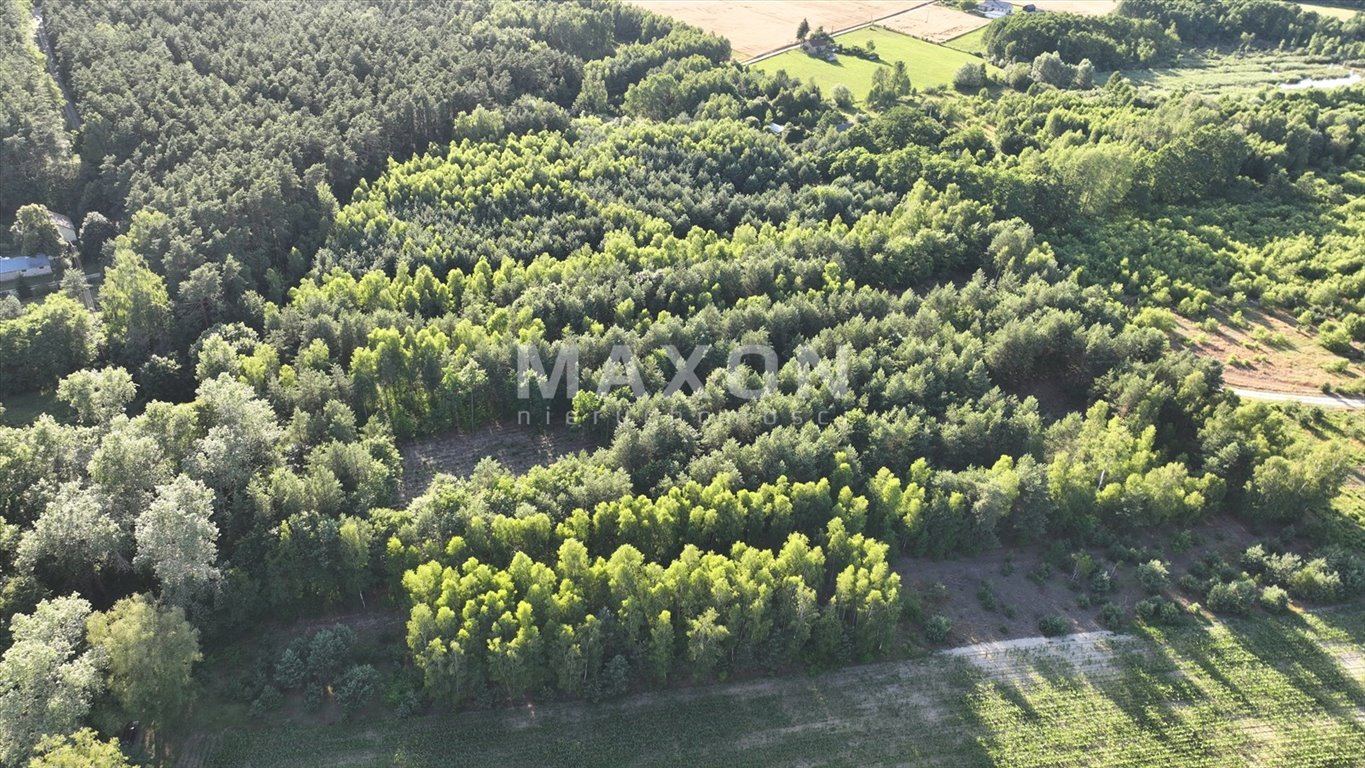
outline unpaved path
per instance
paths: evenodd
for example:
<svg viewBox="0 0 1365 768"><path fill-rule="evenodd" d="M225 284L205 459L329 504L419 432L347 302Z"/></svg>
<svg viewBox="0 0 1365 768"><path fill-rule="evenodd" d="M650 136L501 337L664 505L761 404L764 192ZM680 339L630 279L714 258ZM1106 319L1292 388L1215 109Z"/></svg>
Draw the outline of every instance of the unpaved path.
<svg viewBox="0 0 1365 768"><path fill-rule="evenodd" d="M74 131L80 129L81 122L70 93L60 75L57 68L55 55L48 37L41 9L34 7L32 14L35 25L35 35L36 41L46 60L47 69L51 78L58 86L63 96L64 113L70 129Z"/></svg>
<svg viewBox="0 0 1365 768"><path fill-rule="evenodd" d="M1229 388L1241 397L1247 399L1274 402L1293 402L1331 408L1360 409L1365 408L1365 398L1348 397L1334 394L1313 394L1271 391L1236 387Z"/></svg>

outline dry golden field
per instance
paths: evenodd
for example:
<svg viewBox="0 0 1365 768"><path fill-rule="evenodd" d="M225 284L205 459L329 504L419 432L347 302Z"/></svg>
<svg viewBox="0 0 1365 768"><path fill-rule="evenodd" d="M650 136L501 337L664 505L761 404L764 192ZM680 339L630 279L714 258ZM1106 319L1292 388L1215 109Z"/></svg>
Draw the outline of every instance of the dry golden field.
<svg viewBox="0 0 1365 768"><path fill-rule="evenodd" d="M884 20L879 23L889 29L933 42L942 42L956 38L986 26L991 22L986 18L940 5L934 4L918 7Z"/></svg>
<svg viewBox="0 0 1365 768"><path fill-rule="evenodd" d="M634 4L660 14L675 18L731 40L734 58L742 61L796 42L796 31L802 19L807 19L812 29L822 27L831 32L883 18L915 8L933 4L930 0L631 0Z"/></svg>

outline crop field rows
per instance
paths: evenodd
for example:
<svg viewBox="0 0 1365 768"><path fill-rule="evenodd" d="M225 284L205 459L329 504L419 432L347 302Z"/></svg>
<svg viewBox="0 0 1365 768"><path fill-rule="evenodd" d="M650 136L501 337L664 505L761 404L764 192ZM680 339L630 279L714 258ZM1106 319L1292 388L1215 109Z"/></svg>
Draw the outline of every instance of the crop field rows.
<svg viewBox="0 0 1365 768"><path fill-rule="evenodd" d="M694 765L808 765L811 755L824 755L827 765L1166 765L1171 767L1246 765L1351 766L1365 753L1365 660L1358 650L1365 635L1365 607L1328 611L1162 629L1143 628L1119 637L1101 633L1014 645L991 644L985 650L959 649L929 659L874 664L806 678L750 681L638 695L591 707L575 703L528 704L510 709L374 723L369 727L268 727L222 735L206 765L270 768L321 756L327 764L431 766L459 765L665 765L678 753L693 756Z"/></svg>

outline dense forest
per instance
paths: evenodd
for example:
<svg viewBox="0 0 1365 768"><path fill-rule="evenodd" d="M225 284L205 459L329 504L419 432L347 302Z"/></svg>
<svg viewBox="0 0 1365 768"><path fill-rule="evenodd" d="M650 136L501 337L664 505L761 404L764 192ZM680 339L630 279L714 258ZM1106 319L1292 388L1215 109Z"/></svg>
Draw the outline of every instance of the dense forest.
<svg viewBox="0 0 1365 768"><path fill-rule="evenodd" d="M7 619L0 668L0 764L23 765L33 754L96 754L128 721L174 735L204 656L272 620L376 609L402 612L407 642L395 671L355 659L347 626L299 633L279 656L243 668L234 695L264 717L292 695L358 709L379 696L405 712L562 696L598 699L645 686L858 662L892 654L932 629L896 562L1056 541L1119 544L1133 531L1231 516L1262 526L1296 526L1301 553L1273 579L1298 599L1329 602L1365 592L1365 559L1329 538L1323 520L1349 466L1341 453L1295 438L1288 416L1225 391L1220 363L1180 347L1170 333L1178 316L1195 323L1257 307L1286 313L1341 356L1358 356L1365 332L1365 89L1208 96L1143 90L1117 75L1088 88L912 92L885 109L851 118L809 84L732 64L726 41L617 2L42 2L59 70L82 116L74 144L61 119L61 97L30 41L27 0L4 0L6 102L1 220L36 202L77 213L104 273L93 310L70 284L38 301L0 300L0 397L52 396L50 411L0 432L0 610ZM1360 57L1365 26L1302 13L1268 0L1125 0L1117 16L1017 15L987 28L987 51L1005 63L1050 55L1104 69L1163 61L1192 45L1257 44ZM440 475L412 499L400 496L404 444L423 435L466 435L495 424L584 433L597 448L520 472L486 459L465 476ZM569 348L578 354L578 393L520 387L518 361L530 352L549 362ZM1215 572L1197 587L1220 597L1240 582ZM760 344L777 356L767 370L745 352ZM677 392L666 387L684 367L696 378Z"/></svg>

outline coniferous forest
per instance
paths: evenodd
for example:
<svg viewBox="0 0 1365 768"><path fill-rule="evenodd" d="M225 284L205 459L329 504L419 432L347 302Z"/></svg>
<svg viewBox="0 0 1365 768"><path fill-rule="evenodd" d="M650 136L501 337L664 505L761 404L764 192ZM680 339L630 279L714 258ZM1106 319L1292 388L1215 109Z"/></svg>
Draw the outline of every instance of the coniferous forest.
<svg viewBox="0 0 1365 768"><path fill-rule="evenodd" d="M1146 638L1338 605L1350 616L1365 590L1365 424L1353 410L1314 405L1317 396L1355 403L1365 386L1365 88L1156 89L1130 73L1203 55L1303 55L1358 68L1365 59L1365 14L1334 18L1276 0L1123 0L1113 14L1015 13L984 27L985 79L953 87L903 87L857 109L793 76L736 63L728 40L615 0L431 2L415 0L1 0L0 253L53 257L53 275L0 285L0 766L271 764L202 752L203 735L320 717L342 729L564 701L590 709L646 691L805 675L969 644L932 569L977 558L1038 556L1040 567L1005 580L1069 583L1084 616ZM1227 377L1253 374L1298 343L1332 383L1282 403L1240 396ZM1271 764L1358 765L1359 729L1338 739L1345 752ZM1009 605L1037 635L1067 633L1071 619ZM1226 328L1259 342L1229 357L1205 349ZM532 460L479 450L490 433L509 434ZM549 387L551 365L569 354L578 389ZM435 443L459 461L423 470L413 456ZM1365 704L1360 684L1326 683L1345 707ZM67 242L47 212L69 215L80 238ZM545 442L571 442L575 449L535 454Z"/></svg>

